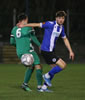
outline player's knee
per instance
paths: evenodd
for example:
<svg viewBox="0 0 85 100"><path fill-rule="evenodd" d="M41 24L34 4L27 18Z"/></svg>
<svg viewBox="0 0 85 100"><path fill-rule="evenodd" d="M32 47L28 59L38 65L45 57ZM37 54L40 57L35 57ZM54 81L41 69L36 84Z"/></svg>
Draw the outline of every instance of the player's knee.
<svg viewBox="0 0 85 100"><path fill-rule="evenodd" d="M61 59L59 59L56 64L58 65L63 69L67 68L66 67L66 63Z"/></svg>
<svg viewBox="0 0 85 100"><path fill-rule="evenodd" d="M35 68L38 69L42 69L41 65L39 64L40 65L35 65Z"/></svg>
<svg viewBox="0 0 85 100"><path fill-rule="evenodd" d="M67 65L66 63L63 63L62 68L65 69Z"/></svg>

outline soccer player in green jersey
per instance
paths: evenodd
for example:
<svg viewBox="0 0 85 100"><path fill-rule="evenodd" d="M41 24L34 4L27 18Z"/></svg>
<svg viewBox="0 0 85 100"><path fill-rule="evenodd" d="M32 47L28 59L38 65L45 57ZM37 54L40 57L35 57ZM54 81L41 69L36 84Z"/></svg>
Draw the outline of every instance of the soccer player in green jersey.
<svg viewBox="0 0 85 100"><path fill-rule="evenodd" d="M10 43L11 44L15 46L16 46L16 50L18 58L21 59L22 55L27 54L32 54L34 59L34 63L33 63L32 67L27 68L24 79L24 83L22 84L22 88L27 91L31 91L32 90L28 87L28 83L31 77L32 73L35 67L36 69L36 76L38 85L37 89L39 90L41 88L42 82L42 69L40 64L40 60L37 54L34 50L32 45L31 40L33 40L33 41L36 45L40 47L40 42L39 42L34 34L34 29L33 31L32 27L26 27L20 28L17 26L13 27L13 28L11 32ZM28 22L28 16L23 13L19 15L18 18L18 22L22 25L27 24Z"/></svg>

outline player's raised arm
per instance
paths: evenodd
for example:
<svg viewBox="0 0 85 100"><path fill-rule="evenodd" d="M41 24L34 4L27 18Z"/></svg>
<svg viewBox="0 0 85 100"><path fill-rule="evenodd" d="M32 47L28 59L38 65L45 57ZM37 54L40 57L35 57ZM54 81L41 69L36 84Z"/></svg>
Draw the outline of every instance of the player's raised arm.
<svg viewBox="0 0 85 100"><path fill-rule="evenodd" d="M40 23L31 23L22 25L18 23L17 26L22 28L23 27L40 27Z"/></svg>

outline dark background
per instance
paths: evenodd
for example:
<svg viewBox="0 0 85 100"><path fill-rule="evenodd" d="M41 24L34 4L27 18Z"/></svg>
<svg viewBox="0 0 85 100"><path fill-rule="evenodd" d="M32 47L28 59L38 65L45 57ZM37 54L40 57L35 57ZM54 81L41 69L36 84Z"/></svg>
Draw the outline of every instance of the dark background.
<svg viewBox="0 0 85 100"><path fill-rule="evenodd" d="M65 27L66 33L69 40L76 55L80 57L78 61L81 59L81 61L85 59L84 57L85 57L85 39L85 1L83 0L2 0L0 3L0 46L3 48L4 45L9 45L10 34L14 24L13 22L14 10L15 8L16 16L17 16L20 13L25 12L29 17L29 22L40 22L50 20L55 20L55 13L59 10L64 10L66 13L68 10L69 14L69 21L68 19L69 25L69 34L68 36L67 29L67 17L65 23ZM38 28L35 28L36 32L36 35L40 41L41 43L43 36L43 30ZM3 51L3 49L0 49L0 54L1 57L3 58L2 52L1 51ZM61 41L57 43L60 43L62 46L62 42ZM16 18L16 22L14 23L17 23L17 17Z"/></svg>
<svg viewBox="0 0 85 100"><path fill-rule="evenodd" d="M72 40L73 39L81 40L83 39L84 41L85 35L85 24L84 26L85 22L85 1L83 0L15 0L17 1L13 0L3 0L2 2L1 0L0 9L0 41L9 42L9 38L10 32L13 26L13 11L14 7L16 9L16 13L17 15L22 12L26 12L28 14L29 18L29 22L39 22L49 20L55 20L55 15L56 11L61 10L65 10L67 12L68 9L69 11L70 17L69 21L70 25L70 34L69 34Z"/></svg>

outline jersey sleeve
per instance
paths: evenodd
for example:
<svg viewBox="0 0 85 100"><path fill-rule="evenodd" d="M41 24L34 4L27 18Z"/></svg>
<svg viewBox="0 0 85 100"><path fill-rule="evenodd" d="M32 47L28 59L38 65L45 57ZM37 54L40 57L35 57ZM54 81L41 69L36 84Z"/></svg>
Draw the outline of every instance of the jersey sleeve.
<svg viewBox="0 0 85 100"><path fill-rule="evenodd" d="M62 27L62 31L60 36L62 37L60 38L66 38L66 36L65 32L64 27Z"/></svg>
<svg viewBox="0 0 85 100"><path fill-rule="evenodd" d="M30 34L32 31L32 27L25 27L21 29L21 32L22 36L26 36Z"/></svg>
<svg viewBox="0 0 85 100"><path fill-rule="evenodd" d="M30 30L27 32L35 34L35 32L34 28L30 27Z"/></svg>
<svg viewBox="0 0 85 100"><path fill-rule="evenodd" d="M10 39L10 44L16 46L16 43L15 38L13 33L13 29L11 32Z"/></svg>
<svg viewBox="0 0 85 100"><path fill-rule="evenodd" d="M40 27L43 28L50 28L51 27L51 23L48 21L46 22L40 23Z"/></svg>
<svg viewBox="0 0 85 100"><path fill-rule="evenodd" d="M32 32L30 35L33 42L38 46L40 46L40 43L35 35L35 32Z"/></svg>

